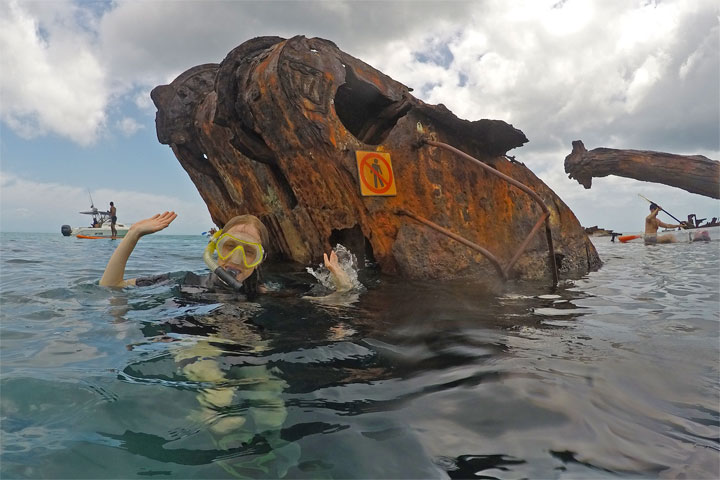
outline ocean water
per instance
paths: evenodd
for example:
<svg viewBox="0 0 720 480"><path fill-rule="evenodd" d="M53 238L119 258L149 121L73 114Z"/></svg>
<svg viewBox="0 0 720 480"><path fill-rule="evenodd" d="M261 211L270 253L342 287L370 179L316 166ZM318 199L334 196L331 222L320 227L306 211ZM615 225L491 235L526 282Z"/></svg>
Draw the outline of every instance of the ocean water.
<svg viewBox="0 0 720 480"><path fill-rule="evenodd" d="M342 301L305 299L300 292L285 297L263 296L252 303L199 301L182 296L173 284L115 290L96 285L117 241L68 239L59 234L0 234L0 334L1 478L483 478L487 479L720 478L720 243L653 245L611 243L607 238L593 239L605 265L598 271L551 288L547 284L515 283L493 289L464 282L408 282L360 272L365 290ZM205 270L201 260L205 237L155 235L143 239L129 261L127 276ZM316 281L300 267L276 272L271 280L302 292Z"/></svg>

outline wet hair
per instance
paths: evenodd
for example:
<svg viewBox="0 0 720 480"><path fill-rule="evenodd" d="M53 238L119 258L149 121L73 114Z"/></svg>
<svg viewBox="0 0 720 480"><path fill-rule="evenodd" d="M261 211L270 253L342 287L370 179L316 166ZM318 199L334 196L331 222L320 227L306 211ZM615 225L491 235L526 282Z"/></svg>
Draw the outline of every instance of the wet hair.
<svg viewBox="0 0 720 480"><path fill-rule="evenodd" d="M226 232L231 228L237 225L251 225L258 231L263 248L267 248L269 241L269 234L267 229L257 216L246 214L233 217L224 224L223 231Z"/></svg>
<svg viewBox="0 0 720 480"><path fill-rule="evenodd" d="M650 210L651 212L654 211L654 210L659 208L658 204L652 203L650 205Z"/></svg>
<svg viewBox="0 0 720 480"><path fill-rule="evenodd" d="M267 229L257 216L249 214L245 214L234 217L227 221L223 227L224 232L237 225L250 225L254 227L260 235L260 238L263 249L267 249L269 242L269 234ZM243 287L248 300L252 300L258 293L258 288L261 282L261 264L256 266L251 275L243 281Z"/></svg>

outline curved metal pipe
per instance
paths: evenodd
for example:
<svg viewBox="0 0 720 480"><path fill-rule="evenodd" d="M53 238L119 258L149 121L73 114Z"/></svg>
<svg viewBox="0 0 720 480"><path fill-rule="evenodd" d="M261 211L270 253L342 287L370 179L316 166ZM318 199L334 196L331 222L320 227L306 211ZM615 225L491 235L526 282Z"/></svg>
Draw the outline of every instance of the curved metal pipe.
<svg viewBox="0 0 720 480"><path fill-rule="evenodd" d="M552 275L554 287L558 282L558 275L550 226L550 211L540 196L530 188L509 176L500 172L477 159L448 144L432 140L422 136L421 142L448 150L476 164L488 172L515 186L530 196L540 207L544 213L543 217L533 228L507 266L503 269L503 279L507 278L507 273L517 261L529 243L530 239L539 229L544 220L545 225L545 230L549 253L548 254L548 262Z"/></svg>
<svg viewBox="0 0 720 480"><path fill-rule="evenodd" d="M481 253L489 260L501 277L504 282L508 279L505 271L496 257L492 253L480 246L450 231L431 221L401 209L395 212L395 214L408 216L425 225Z"/></svg>

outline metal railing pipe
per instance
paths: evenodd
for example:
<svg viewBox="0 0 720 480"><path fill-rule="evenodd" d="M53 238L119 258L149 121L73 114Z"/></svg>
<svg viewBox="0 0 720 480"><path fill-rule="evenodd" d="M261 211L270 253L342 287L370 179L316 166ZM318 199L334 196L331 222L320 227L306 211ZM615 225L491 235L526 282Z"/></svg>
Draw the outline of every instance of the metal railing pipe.
<svg viewBox="0 0 720 480"><path fill-rule="evenodd" d="M432 140L422 136L422 142L426 144L442 148L452 152L474 163L490 173L515 186L530 196L540 207L545 215L544 216L545 230L549 253L548 254L548 262L551 272L553 280L553 286L557 285L558 281L558 275L550 226L550 211L540 196L534 191L525 185L509 176L500 172L479 160L452 146L445 143ZM522 245L526 247L529 242L529 238L536 233L539 228L539 224L536 224L531 233ZM517 252L513 260L508 268L508 272L511 265L515 263L524 250L524 248ZM503 271L504 278L506 278L505 271Z"/></svg>
<svg viewBox="0 0 720 480"><path fill-rule="evenodd" d="M489 260L503 280L506 281L507 277L505 272L497 258L490 252L484 248L468 240L433 222L405 210L401 209L394 212L399 215L405 215L412 218L421 223L479 252Z"/></svg>
<svg viewBox="0 0 720 480"><path fill-rule="evenodd" d="M519 259L522 254L524 253L533 237L539 230L543 225L545 221L548 217L550 213L544 213L539 220L538 220L516 252L515 254L508 263L503 269L506 276L507 276L512 268Z"/></svg>

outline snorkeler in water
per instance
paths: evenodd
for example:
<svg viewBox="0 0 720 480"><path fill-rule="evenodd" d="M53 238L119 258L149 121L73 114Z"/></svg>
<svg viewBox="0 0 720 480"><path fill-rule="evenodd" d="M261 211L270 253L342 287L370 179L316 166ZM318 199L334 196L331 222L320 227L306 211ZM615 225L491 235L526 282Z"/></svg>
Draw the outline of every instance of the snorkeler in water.
<svg viewBox="0 0 720 480"><path fill-rule="evenodd" d="M240 215L230 219L223 228L214 234L206 249L203 257L205 262L212 272L203 278L193 274L189 280L193 285L206 288L228 288L250 296L267 291L260 281L259 267L266 258L266 247L269 242L269 234L263 223L254 215ZM101 286L121 287L137 285L148 285L167 278L166 276L124 279L125 268L130 255L141 237L167 228L177 217L176 213L166 211L133 224L110 258L100 282ZM352 289L352 283L348 275L340 266L336 252L332 251L330 255L324 254L324 262L331 274L337 292L344 292ZM217 252L217 260L212 256Z"/></svg>
<svg viewBox="0 0 720 480"><path fill-rule="evenodd" d="M187 417L197 428L208 433L218 451L236 451L246 448L255 440L268 446L269 451L254 454L249 450L242 455L228 455L216 461L232 477L251 478L266 473L281 478L300 459L300 445L282 438L282 427L288 415L283 393L287 385L279 368L263 364L232 366L233 382L229 382L228 367L223 361L225 353L223 345L236 344L237 340L246 343L257 353L267 348L267 343L243 322L231 321L233 335L211 334L207 338L187 339L171 351L179 373L188 381L203 385L197 391L198 408ZM263 223L254 215L242 215L231 218L223 228L213 235L204 253L204 260L212 273L200 277L189 271L182 282L182 286L199 287L203 291L228 290L241 293L248 297L266 290L260 282L259 266L267 259L266 247L269 242L269 234ZM148 285L169 279L169 275L141 278L123 279L126 264L140 237L166 229L178 215L173 212L165 212L133 224L111 257L99 285L116 287ZM325 264L332 274L338 291L349 291L353 283L339 264L337 255L334 250L330 256L324 255ZM245 307L238 316L232 316L233 320L249 318L253 308Z"/></svg>

